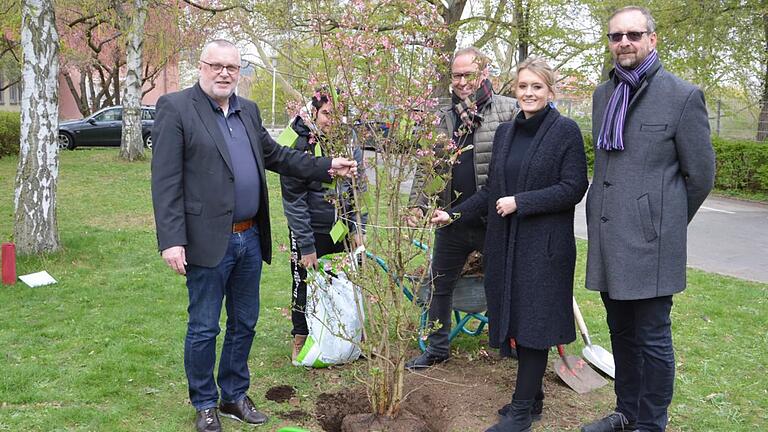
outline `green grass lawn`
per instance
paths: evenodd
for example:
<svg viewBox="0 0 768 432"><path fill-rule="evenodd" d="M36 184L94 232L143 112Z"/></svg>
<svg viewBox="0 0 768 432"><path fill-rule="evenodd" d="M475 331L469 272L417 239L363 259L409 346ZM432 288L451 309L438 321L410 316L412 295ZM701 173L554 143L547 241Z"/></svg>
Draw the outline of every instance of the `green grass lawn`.
<svg viewBox="0 0 768 432"><path fill-rule="evenodd" d="M156 252L149 188L149 162L129 164L117 161L117 149L85 150L62 153L58 194L59 226L63 252L43 257L19 257L17 267L19 275L46 269L60 282L56 285L31 289L21 284L0 287L0 431L41 431L64 430L95 431L167 431L190 430L195 411L188 402L182 357L187 298L183 280L166 268ZM742 431L765 430L768 426L768 286L691 270L688 291L675 297L673 317L678 369L670 429L682 431ZM250 359L253 399L273 418L264 430L272 431L290 423L279 418L281 412L299 409L313 414L313 396L327 390L353 384L352 368L310 372L290 366L289 280L286 226L282 214L277 178L270 176L275 254L274 265L265 268L262 281L262 311ZM576 293L595 342L610 348L600 297L583 289L583 259L577 268ZM10 240L13 229L13 188L17 159L8 157L0 159L0 240ZM264 399L264 392L273 385L286 384L297 387L298 400L293 404L276 404ZM456 346L461 350L479 350L478 338L463 338ZM253 429L226 422L227 431ZM580 241L579 250L582 259L586 248Z"/></svg>

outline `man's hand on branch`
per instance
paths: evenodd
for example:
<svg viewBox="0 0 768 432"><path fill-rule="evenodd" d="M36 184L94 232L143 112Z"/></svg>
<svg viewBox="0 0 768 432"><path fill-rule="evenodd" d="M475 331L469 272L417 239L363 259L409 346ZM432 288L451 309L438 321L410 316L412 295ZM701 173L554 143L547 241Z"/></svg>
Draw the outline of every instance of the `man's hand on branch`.
<svg viewBox="0 0 768 432"><path fill-rule="evenodd" d="M351 159L337 157L332 159L331 168L329 171L329 175L334 176L353 177L357 172L357 162L354 160L349 160Z"/></svg>

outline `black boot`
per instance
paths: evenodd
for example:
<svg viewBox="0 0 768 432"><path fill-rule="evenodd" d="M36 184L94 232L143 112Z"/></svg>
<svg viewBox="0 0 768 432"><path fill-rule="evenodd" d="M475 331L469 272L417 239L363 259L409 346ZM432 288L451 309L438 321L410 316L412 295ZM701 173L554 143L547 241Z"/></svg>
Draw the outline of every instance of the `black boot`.
<svg viewBox="0 0 768 432"><path fill-rule="evenodd" d="M532 421L535 422L541 420L542 416L543 408L543 402L545 395L544 395L543 386L538 392L535 397L534 403L532 405L531 409ZM498 414L502 417L506 416L512 408L512 403L508 403L498 410Z"/></svg>
<svg viewBox="0 0 768 432"><path fill-rule="evenodd" d="M531 411L536 399L520 400L513 398L507 413L497 424L486 430L486 432L531 432L532 418Z"/></svg>

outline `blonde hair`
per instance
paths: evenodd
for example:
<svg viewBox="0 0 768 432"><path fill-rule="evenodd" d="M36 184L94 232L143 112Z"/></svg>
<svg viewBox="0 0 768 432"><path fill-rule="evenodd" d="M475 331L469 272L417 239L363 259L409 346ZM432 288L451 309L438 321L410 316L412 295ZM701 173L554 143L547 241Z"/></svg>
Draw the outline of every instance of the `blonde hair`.
<svg viewBox="0 0 768 432"><path fill-rule="evenodd" d="M516 74L513 81L513 89L517 87L519 74L524 70L528 70L542 79L553 94L556 94L556 74L553 68L543 59L533 56L527 58L518 64Z"/></svg>

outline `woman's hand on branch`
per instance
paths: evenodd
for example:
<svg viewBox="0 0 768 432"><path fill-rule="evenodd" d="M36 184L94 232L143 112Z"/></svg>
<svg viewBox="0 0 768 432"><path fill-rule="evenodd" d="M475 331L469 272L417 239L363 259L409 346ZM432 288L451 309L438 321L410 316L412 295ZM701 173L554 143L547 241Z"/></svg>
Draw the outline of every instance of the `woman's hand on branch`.
<svg viewBox="0 0 768 432"><path fill-rule="evenodd" d="M450 215L446 212L440 209L436 209L432 216L430 222L434 224L440 225L444 225L450 223L451 219Z"/></svg>

